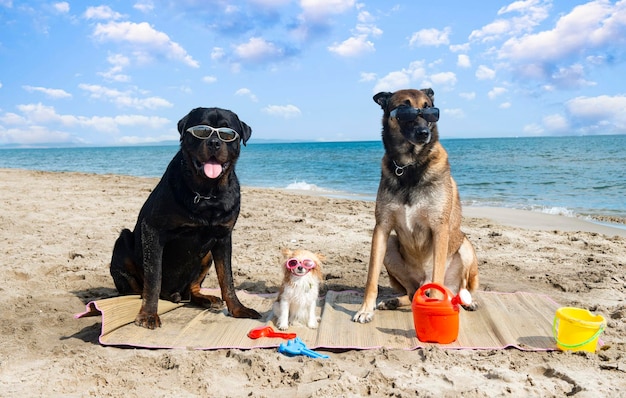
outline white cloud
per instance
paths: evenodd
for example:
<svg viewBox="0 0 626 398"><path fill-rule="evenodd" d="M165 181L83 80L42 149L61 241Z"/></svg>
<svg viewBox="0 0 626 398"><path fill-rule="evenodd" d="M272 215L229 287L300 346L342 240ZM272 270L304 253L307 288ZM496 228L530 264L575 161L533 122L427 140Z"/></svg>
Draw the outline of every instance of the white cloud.
<svg viewBox="0 0 626 398"><path fill-rule="evenodd" d="M413 33L409 41L410 46L436 46L445 45L449 44L449 37L451 30L448 26L443 30L439 30L434 28L428 29L423 29L417 32Z"/></svg>
<svg viewBox="0 0 626 398"><path fill-rule="evenodd" d="M301 115L300 109L294 105L270 105L262 109L265 113L275 116L279 116L287 119L297 117Z"/></svg>
<svg viewBox="0 0 626 398"><path fill-rule="evenodd" d="M477 41L485 43L500 40L505 37L515 36L529 32L549 16L549 10L551 6L551 0L525 0L514 2L502 8L498 11L498 15L514 13L516 15L507 19L503 18L498 19L471 33L469 37L469 41Z"/></svg>
<svg viewBox="0 0 626 398"><path fill-rule="evenodd" d="M553 84L561 88L577 88L596 85L595 83L585 79L585 75L583 66L579 64L575 64L568 67L561 67L550 76L550 79Z"/></svg>
<svg viewBox="0 0 626 398"><path fill-rule="evenodd" d="M17 126L6 128L0 125L0 143L23 144L80 142L81 143L102 142L102 134L117 134L123 129L130 129L149 133L149 137L121 137L117 142L128 143L152 142L175 139L177 135L174 129L170 127L172 121L161 117L138 115L119 115L112 117L58 114L53 107L39 103L18 105L17 108L22 114L6 113L0 116L0 120L5 125ZM153 135L149 132L167 131L172 130L172 134ZM72 129L80 129L80 134L73 135Z"/></svg>
<svg viewBox="0 0 626 398"><path fill-rule="evenodd" d="M374 44L370 39L370 37L377 37L381 36L383 32L374 24L375 18L367 11L363 9L364 5L359 3L356 7L360 10L357 16L358 23L352 31L353 35L349 38L340 43L335 42L332 46L326 47L329 51L343 57L354 57L373 52L376 50Z"/></svg>
<svg viewBox="0 0 626 398"><path fill-rule="evenodd" d="M442 73L437 73L430 76L430 79L434 85L443 85L452 86L456 84L457 80L456 75L452 72L440 72Z"/></svg>
<svg viewBox="0 0 626 398"><path fill-rule="evenodd" d="M376 73L361 72L360 77L361 75L359 82L367 82L376 80L377 75L376 74Z"/></svg>
<svg viewBox="0 0 626 398"><path fill-rule="evenodd" d="M167 34L156 30L146 22L139 23L125 22L109 22L104 24L98 23L94 30L93 36L98 40L104 42L109 41L127 43L134 47L136 56L142 59L152 59L152 52L169 58L181 61L191 67L198 68L200 64L195 60L177 43L171 40Z"/></svg>
<svg viewBox="0 0 626 398"><path fill-rule="evenodd" d="M209 84L215 83L217 80L218 79L214 76L207 75L202 78L202 81Z"/></svg>
<svg viewBox="0 0 626 398"><path fill-rule="evenodd" d="M225 52L223 48L218 47L214 47L211 52L211 59L217 61L225 57Z"/></svg>
<svg viewBox="0 0 626 398"><path fill-rule="evenodd" d="M507 92L508 91L506 88L502 87L494 87L493 89L488 92L488 97L491 99L493 99Z"/></svg>
<svg viewBox="0 0 626 398"><path fill-rule="evenodd" d="M373 91L375 92L388 91L392 92L401 89L409 87L411 82L410 76L406 73L402 71L396 71L388 74L384 77L380 79L375 86Z"/></svg>
<svg viewBox="0 0 626 398"><path fill-rule="evenodd" d="M134 92L128 91L123 92L118 90L112 89L97 85L84 84L80 84L79 88L88 92L91 98L104 100L115 104L121 107L126 107L138 109L155 109L174 106L168 101L159 97L138 98Z"/></svg>
<svg viewBox="0 0 626 398"><path fill-rule="evenodd" d="M65 2L59 2L52 5L57 12L65 14L69 12L70 11L70 7L69 3Z"/></svg>
<svg viewBox="0 0 626 398"><path fill-rule="evenodd" d="M546 116L541 120L546 129L553 132L568 132L570 128L568 120L562 115L558 114L555 114Z"/></svg>
<svg viewBox="0 0 626 398"><path fill-rule="evenodd" d="M134 8L144 13L148 13L154 9L154 5L152 1L141 1L134 4L133 7Z"/></svg>
<svg viewBox="0 0 626 398"><path fill-rule="evenodd" d="M292 0L250 0L250 3L251 2L258 5L269 8L274 8L282 6L289 4Z"/></svg>
<svg viewBox="0 0 626 398"><path fill-rule="evenodd" d="M256 102L258 102L258 100L255 94L253 94L251 90L247 88L240 88L242 89L238 89L235 93L235 95L239 96L243 96L248 97L251 101Z"/></svg>
<svg viewBox="0 0 626 398"><path fill-rule="evenodd" d="M341 56L346 57L352 57L362 55L362 54L375 51L374 45L371 41L367 40L367 36L363 35L361 36L351 37L342 42L338 44L336 43L328 47L328 50Z"/></svg>
<svg viewBox="0 0 626 398"><path fill-rule="evenodd" d="M457 66L463 68L467 68L471 67L471 62L469 56L465 54L459 54L457 58Z"/></svg>
<svg viewBox="0 0 626 398"><path fill-rule="evenodd" d="M405 68L399 71L394 71L379 79L374 88L373 92L388 91L395 91L401 89L410 88L412 84L418 82L426 77L426 73L422 61L415 61L410 64L408 68Z"/></svg>
<svg viewBox="0 0 626 398"><path fill-rule="evenodd" d="M509 102L503 102L505 103L501 103L499 106L500 109L507 109L511 108L512 104Z"/></svg>
<svg viewBox="0 0 626 398"><path fill-rule="evenodd" d="M459 93L459 96L467 100L474 100L476 96L476 93L474 92L463 92Z"/></svg>
<svg viewBox="0 0 626 398"><path fill-rule="evenodd" d="M477 41L487 42L495 40L497 37L509 32L511 28L509 21L501 19L493 22L483 27L479 30L474 31L470 34L469 39L470 41L479 40Z"/></svg>
<svg viewBox="0 0 626 398"><path fill-rule="evenodd" d="M499 58L518 62L522 61L537 62L552 62L559 61L566 57L592 53L597 49L610 44L617 45L624 42L624 33L626 29L626 5L622 0L614 4L607 1L589 1L591 2L577 6L568 14L561 16L553 29L519 37L514 37L505 42L499 52Z"/></svg>
<svg viewBox="0 0 626 398"><path fill-rule="evenodd" d="M122 54L112 54L107 57L107 61L112 65L110 69L104 72L97 73L102 76L107 80L119 82L128 82L132 79L128 75L121 73L130 63L130 59Z"/></svg>
<svg viewBox="0 0 626 398"><path fill-rule="evenodd" d="M494 79L496 74L495 70L491 69L484 65L480 65L476 71L475 76L480 80L489 80Z"/></svg>
<svg viewBox="0 0 626 398"><path fill-rule="evenodd" d="M468 52L470 49L471 48L469 43L465 43L463 44L450 45L449 47L450 51L455 52Z"/></svg>
<svg viewBox="0 0 626 398"><path fill-rule="evenodd" d="M92 19L99 20L115 20L119 19L123 17L123 15L119 13L114 11L108 6L99 6L95 7L90 7L85 11L84 16L88 20Z"/></svg>
<svg viewBox="0 0 626 398"><path fill-rule="evenodd" d="M69 133L64 131L51 129L47 127L39 126L28 126L16 128L11 128L5 129L0 126L0 143L9 144L20 144L25 145L46 143L51 144L58 144L70 141L71 137Z"/></svg>
<svg viewBox="0 0 626 398"><path fill-rule="evenodd" d="M543 127L538 124L534 123L526 125L523 128L523 132L528 135L535 136L543 135L544 131Z"/></svg>
<svg viewBox="0 0 626 398"><path fill-rule="evenodd" d="M591 116L595 117L600 116L614 116L620 114L624 115L626 117L624 110L626 109L626 96L622 95L616 96L601 95L601 96L592 97L580 96L568 101L566 104L568 109L571 114L583 117Z"/></svg>
<svg viewBox="0 0 626 398"><path fill-rule="evenodd" d="M26 86L22 86L26 91L31 92L40 92L51 98L57 99L62 98L69 98L73 96L64 90L60 89L55 89L25 85Z"/></svg>
<svg viewBox="0 0 626 398"><path fill-rule="evenodd" d="M341 14L353 8L355 4L355 0L300 0L300 5L303 11L302 17L306 20L311 20L318 21L326 18L331 15Z"/></svg>
<svg viewBox="0 0 626 398"><path fill-rule="evenodd" d="M283 50L274 44L260 37L252 37L248 42L235 46L235 54L242 60L250 62L264 62L279 58L283 56Z"/></svg>

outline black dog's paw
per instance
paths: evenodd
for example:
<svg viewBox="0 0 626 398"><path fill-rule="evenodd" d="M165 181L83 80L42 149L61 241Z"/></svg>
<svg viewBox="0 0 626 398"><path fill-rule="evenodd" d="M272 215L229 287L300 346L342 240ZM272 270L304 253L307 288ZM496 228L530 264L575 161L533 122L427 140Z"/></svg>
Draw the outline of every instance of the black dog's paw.
<svg viewBox="0 0 626 398"><path fill-rule="evenodd" d="M224 303L222 299L216 296L203 294L192 294L191 302L195 304L203 307L212 311L218 311L224 309Z"/></svg>
<svg viewBox="0 0 626 398"><path fill-rule="evenodd" d="M242 306L235 309L232 311L230 311L232 316L236 318L240 318L259 319L262 317L256 310Z"/></svg>
<svg viewBox="0 0 626 398"><path fill-rule="evenodd" d="M147 328L153 330L162 325L161 321L157 313L147 314L149 313L141 312L136 316L134 323L138 326Z"/></svg>

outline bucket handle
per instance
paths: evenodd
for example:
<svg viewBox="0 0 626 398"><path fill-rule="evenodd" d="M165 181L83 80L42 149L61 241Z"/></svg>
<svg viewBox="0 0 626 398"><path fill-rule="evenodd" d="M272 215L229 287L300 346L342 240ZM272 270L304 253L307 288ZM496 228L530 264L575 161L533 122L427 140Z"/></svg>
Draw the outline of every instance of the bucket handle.
<svg viewBox="0 0 626 398"><path fill-rule="evenodd" d="M557 336L557 316L555 316L553 322L553 335L558 345L560 345L566 348L577 348L585 345L589 343L595 339L599 337L599 336L604 330L607 324L603 322L595 334L588 339L580 343L574 344L566 344L560 341Z"/></svg>

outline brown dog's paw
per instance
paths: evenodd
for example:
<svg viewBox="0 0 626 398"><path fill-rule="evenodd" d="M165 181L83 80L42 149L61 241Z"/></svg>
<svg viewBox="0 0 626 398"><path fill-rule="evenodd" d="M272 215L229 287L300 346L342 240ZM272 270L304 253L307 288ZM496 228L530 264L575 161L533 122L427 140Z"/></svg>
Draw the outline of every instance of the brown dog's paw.
<svg viewBox="0 0 626 398"><path fill-rule="evenodd" d="M237 308L230 311L232 316L236 318L240 318L259 319L262 317L258 312L253 309L245 307L246 306L242 306Z"/></svg>
<svg viewBox="0 0 626 398"><path fill-rule="evenodd" d="M162 325L161 321L157 313L149 314L144 312L140 312L135 319L135 325L147 328L153 330Z"/></svg>
<svg viewBox="0 0 626 398"><path fill-rule="evenodd" d="M461 305L465 311L474 311L478 309L479 307L479 303L476 301L472 301L472 303L468 305Z"/></svg>
<svg viewBox="0 0 626 398"><path fill-rule="evenodd" d="M400 300L397 298L392 298L379 302L376 308L379 310L393 310L397 309L400 305Z"/></svg>

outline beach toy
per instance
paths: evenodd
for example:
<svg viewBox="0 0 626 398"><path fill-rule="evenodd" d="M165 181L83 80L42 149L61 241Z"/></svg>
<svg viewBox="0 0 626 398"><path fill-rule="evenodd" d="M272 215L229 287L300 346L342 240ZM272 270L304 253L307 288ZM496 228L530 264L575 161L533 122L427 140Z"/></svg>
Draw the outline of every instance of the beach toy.
<svg viewBox="0 0 626 398"><path fill-rule="evenodd" d="M313 358L321 358L326 359L330 356L323 354L319 353L315 351L308 349L304 343L300 338L297 337L285 343L281 343L278 348L278 352L289 356L304 355Z"/></svg>
<svg viewBox="0 0 626 398"><path fill-rule="evenodd" d="M252 339L256 339L264 337L275 338L281 338L289 340L290 339L296 338L296 333L289 333L277 332L270 326L261 326L248 331L248 337Z"/></svg>
<svg viewBox="0 0 626 398"><path fill-rule="evenodd" d="M454 296L452 292L443 285L433 283L429 283L420 287L413 297L412 306L414 325L417 337L420 341L444 344L450 343L456 340L458 336L459 326L459 304L467 305L471 304L471 294L465 289L461 289L458 295ZM435 289L442 293L444 297L441 299L428 297L425 293L430 289Z"/></svg>
<svg viewBox="0 0 626 398"><path fill-rule="evenodd" d="M557 344L557 347L561 350L582 351L595 352L599 336L606 327L606 321L602 315L595 315L587 310L573 307L560 307L556 312L553 323L553 334Z"/></svg>

